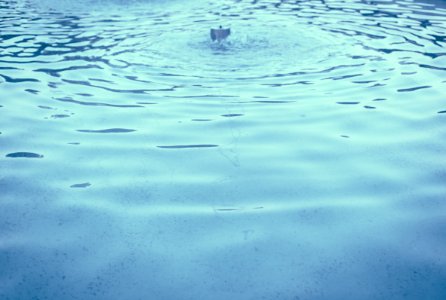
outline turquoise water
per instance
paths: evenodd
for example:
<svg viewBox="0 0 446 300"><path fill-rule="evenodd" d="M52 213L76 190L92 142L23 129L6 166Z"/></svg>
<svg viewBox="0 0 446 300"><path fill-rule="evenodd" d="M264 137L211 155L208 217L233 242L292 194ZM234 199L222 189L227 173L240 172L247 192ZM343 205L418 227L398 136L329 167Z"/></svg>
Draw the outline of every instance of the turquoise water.
<svg viewBox="0 0 446 300"><path fill-rule="evenodd" d="M276 1L182 1L86 1L21 0L0 2L0 299L332 299L446 299L446 94L446 5L444 1ZM209 28L230 27L233 34L222 44L210 43Z"/></svg>

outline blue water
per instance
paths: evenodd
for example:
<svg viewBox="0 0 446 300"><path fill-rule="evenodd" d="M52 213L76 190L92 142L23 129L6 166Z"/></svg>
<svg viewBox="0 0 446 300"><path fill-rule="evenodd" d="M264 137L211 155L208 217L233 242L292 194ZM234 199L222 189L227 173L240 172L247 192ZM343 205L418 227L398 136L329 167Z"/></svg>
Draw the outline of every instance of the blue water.
<svg viewBox="0 0 446 300"><path fill-rule="evenodd" d="M2 0L0 10L0 300L45 299L218 299L312 299L383 299L446 300L446 2L429 0L325 1L174 0L170 1ZM230 27L233 34L221 45L210 41L209 28Z"/></svg>

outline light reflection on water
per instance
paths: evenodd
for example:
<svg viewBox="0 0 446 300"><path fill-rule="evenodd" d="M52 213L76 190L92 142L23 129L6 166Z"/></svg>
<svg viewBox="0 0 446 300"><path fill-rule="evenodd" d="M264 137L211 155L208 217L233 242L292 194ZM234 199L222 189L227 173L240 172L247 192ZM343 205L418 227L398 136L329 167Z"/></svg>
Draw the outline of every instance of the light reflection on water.
<svg viewBox="0 0 446 300"><path fill-rule="evenodd" d="M0 8L0 299L442 299L446 297L445 220L445 129L446 11L439 1L193 1L75 1L5 1ZM209 28L230 25L233 35L222 45L209 42Z"/></svg>

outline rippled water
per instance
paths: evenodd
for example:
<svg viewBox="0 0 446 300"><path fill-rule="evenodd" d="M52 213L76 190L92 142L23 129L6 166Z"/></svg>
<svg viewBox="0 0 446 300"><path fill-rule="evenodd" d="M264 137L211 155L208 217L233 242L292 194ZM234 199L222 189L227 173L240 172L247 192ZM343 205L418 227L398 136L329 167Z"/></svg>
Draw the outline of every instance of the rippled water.
<svg viewBox="0 0 446 300"><path fill-rule="evenodd" d="M87 1L20 0L0 2L0 299L432 299L446 299L446 139L446 3L442 1L322 1L251 1L237 0L205 1ZM223 44L209 42L209 29L220 25L230 27L233 35Z"/></svg>

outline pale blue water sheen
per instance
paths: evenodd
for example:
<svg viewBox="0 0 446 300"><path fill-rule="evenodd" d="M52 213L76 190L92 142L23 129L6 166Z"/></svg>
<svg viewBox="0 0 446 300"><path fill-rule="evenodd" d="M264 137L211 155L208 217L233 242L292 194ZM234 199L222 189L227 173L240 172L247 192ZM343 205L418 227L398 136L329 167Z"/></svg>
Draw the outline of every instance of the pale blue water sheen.
<svg viewBox="0 0 446 300"><path fill-rule="evenodd" d="M49 299L148 299L153 300L300 299L382 299L446 300L446 1L270 0L170 1L0 0L0 300ZM232 34L226 44L211 44L208 29L221 25L231 27Z"/></svg>

